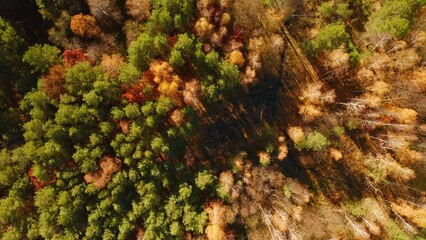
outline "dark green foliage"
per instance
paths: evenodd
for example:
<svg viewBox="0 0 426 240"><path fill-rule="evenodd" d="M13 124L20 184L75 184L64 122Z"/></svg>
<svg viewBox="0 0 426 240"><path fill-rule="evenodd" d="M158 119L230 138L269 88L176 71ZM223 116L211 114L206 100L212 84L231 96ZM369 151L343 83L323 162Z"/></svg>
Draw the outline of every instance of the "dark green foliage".
<svg viewBox="0 0 426 240"><path fill-rule="evenodd" d="M80 1L64 0L35 0L36 3L39 8L39 11L43 17L44 18L50 20L56 19L60 14L61 10L67 9L71 14L75 14L76 13L81 12L83 3L79 2Z"/></svg>
<svg viewBox="0 0 426 240"><path fill-rule="evenodd" d="M11 108L7 108L3 109L0 107L1 110L0 115L0 142L9 143L11 143L17 140L21 137L22 133L21 120L19 116L19 111L16 110L18 109Z"/></svg>
<svg viewBox="0 0 426 240"><path fill-rule="evenodd" d="M7 67L11 67L18 62L19 62L21 49L23 46L24 42L22 38L18 36L18 35L14 28L10 24L0 17L0 54L2 57L0 58L1 74L4 75L3 71L8 71Z"/></svg>
<svg viewBox="0 0 426 240"><path fill-rule="evenodd" d="M0 16L0 89L0 111L3 111L3 109L11 106L17 104L15 94L14 96L15 85L19 93L26 93L37 83L29 76L29 72L21 62L22 56L25 46L24 40L12 26L12 25Z"/></svg>
<svg viewBox="0 0 426 240"><path fill-rule="evenodd" d="M71 18L70 14L66 11L61 11L60 15L59 17L55 19L54 26L48 30L49 40L50 41L57 46L60 46L64 48L70 48L72 44L71 43L69 38L68 38L71 34L70 27L69 29Z"/></svg>
<svg viewBox="0 0 426 240"><path fill-rule="evenodd" d="M354 11L350 8L349 3L344 2L342 3L335 3L331 1L327 2L323 2L317 9L318 12L323 18L328 19L336 19L340 18L344 20L345 20L349 19L352 15Z"/></svg>

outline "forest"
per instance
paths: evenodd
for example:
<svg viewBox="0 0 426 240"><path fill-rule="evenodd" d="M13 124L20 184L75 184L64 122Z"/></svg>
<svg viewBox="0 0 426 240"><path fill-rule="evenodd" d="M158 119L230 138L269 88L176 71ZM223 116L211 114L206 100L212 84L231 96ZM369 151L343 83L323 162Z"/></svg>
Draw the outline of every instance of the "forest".
<svg viewBox="0 0 426 240"><path fill-rule="evenodd" d="M4 240L116 240L269 240L379 240L426 240L426 0L0 0L0 238Z"/></svg>

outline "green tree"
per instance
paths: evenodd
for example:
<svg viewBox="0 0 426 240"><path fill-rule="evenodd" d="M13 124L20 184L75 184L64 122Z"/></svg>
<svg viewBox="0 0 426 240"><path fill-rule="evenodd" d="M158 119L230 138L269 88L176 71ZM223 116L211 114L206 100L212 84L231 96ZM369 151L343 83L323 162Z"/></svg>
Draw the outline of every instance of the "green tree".
<svg viewBox="0 0 426 240"><path fill-rule="evenodd" d="M188 205L184 206L183 223L184 224L186 229L193 232L197 234L202 234L204 231L204 229L207 224L208 217L206 213L204 211L200 213L197 213L192 206Z"/></svg>
<svg viewBox="0 0 426 240"><path fill-rule="evenodd" d="M178 34L178 40L171 51L169 60L172 66L177 67L181 67L185 64L186 60L190 58L192 56L194 49L194 37L191 35L189 35L186 33L182 34Z"/></svg>
<svg viewBox="0 0 426 240"><path fill-rule="evenodd" d="M390 35L398 38L402 38L409 32L410 28L410 23L407 19L399 17L400 16L397 16L384 20L382 18L373 20L367 25L368 27L368 31L371 31L377 33L386 33L390 34Z"/></svg>
<svg viewBox="0 0 426 240"><path fill-rule="evenodd" d="M195 183L198 188L202 190L206 190L208 188L213 186L216 180L216 178L211 172L207 171L202 171L197 174L195 179Z"/></svg>
<svg viewBox="0 0 426 240"><path fill-rule="evenodd" d="M13 150L3 149L0 152L0 163L2 167L0 171L0 189L5 189L12 186L23 174L25 174L27 168L30 160L25 155L22 148L17 148Z"/></svg>
<svg viewBox="0 0 426 240"><path fill-rule="evenodd" d="M319 6L317 8L317 12L324 18L328 19L332 17L335 11L334 7L334 3L330 1L328 2L324 2Z"/></svg>
<svg viewBox="0 0 426 240"><path fill-rule="evenodd" d="M57 47L46 44L40 45L42 44L37 44L32 46L27 50L23 56L22 61L30 65L33 73L35 72L44 73L52 66L60 63L61 61L60 55L61 51Z"/></svg>
<svg viewBox="0 0 426 240"><path fill-rule="evenodd" d="M165 140L161 137L156 137L152 140L151 145L152 150L156 151L157 152L169 153L170 148L169 147Z"/></svg>
<svg viewBox="0 0 426 240"><path fill-rule="evenodd" d="M66 76L66 88L69 94L73 96L82 96L85 94L90 92L93 88L94 82L98 80L102 80L104 76L103 77L103 72L100 67L93 67L87 62L79 62L69 69Z"/></svg>
<svg viewBox="0 0 426 240"><path fill-rule="evenodd" d="M165 115L172 109L173 105L173 100L170 98L165 96L161 96L158 100L156 104L156 106L155 110L157 114L163 116Z"/></svg>
<svg viewBox="0 0 426 240"><path fill-rule="evenodd" d="M1 72L3 75L3 71L8 71L3 67L12 67L19 61L22 48L24 44L24 40L20 37L18 35L14 28L10 25L7 21L0 17L0 54L3 56L0 59L0 66L2 67Z"/></svg>
<svg viewBox="0 0 426 240"><path fill-rule="evenodd" d="M352 16L353 12L353 11L350 7L348 3L338 3L336 6L336 12L339 16L345 20L349 19Z"/></svg>
<svg viewBox="0 0 426 240"><path fill-rule="evenodd" d="M329 24L320 29L317 35L312 39L307 42L304 46L306 52L311 55L316 55L325 50L333 50L337 48L343 44L348 44L350 40L350 35L346 32L345 27L341 22L334 22L336 23Z"/></svg>
<svg viewBox="0 0 426 240"><path fill-rule="evenodd" d="M21 58L22 51L24 44L24 40L19 36L15 30L7 21L0 17L0 83L0 112L4 108L10 106L15 102L12 90L15 82L11 81L21 77L22 73L25 72L23 68L21 68L19 63Z"/></svg>
<svg viewBox="0 0 426 240"><path fill-rule="evenodd" d="M176 30L185 30L188 26L188 24L193 17L193 12L194 0L172 0L168 1L156 0L151 1L153 8L148 24L149 31L156 32L167 33L171 33Z"/></svg>
<svg viewBox="0 0 426 240"><path fill-rule="evenodd" d="M402 38L409 32L411 25L412 16L419 7L426 2L422 0L387 0L383 5L381 9L371 15L369 21L366 25L367 32L372 33L378 34L385 33L389 34L394 37Z"/></svg>
<svg viewBox="0 0 426 240"><path fill-rule="evenodd" d="M147 33L143 33L138 37L136 41L133 41L130 45L128 49L129 58L129 62L139 69L137 70L143 71L147 69L151 60L152 59L161 55L164 53L168 46L168 41L164 35L159 35L153 36Z"/></svg>
<svg viewBox="0 0 426 240"><path fill-rule="evenodd" d="M140 117L141 114L139 106L136 104L128 104L124 109L125 115L130 119L135 119L139 117Z"/></svg>

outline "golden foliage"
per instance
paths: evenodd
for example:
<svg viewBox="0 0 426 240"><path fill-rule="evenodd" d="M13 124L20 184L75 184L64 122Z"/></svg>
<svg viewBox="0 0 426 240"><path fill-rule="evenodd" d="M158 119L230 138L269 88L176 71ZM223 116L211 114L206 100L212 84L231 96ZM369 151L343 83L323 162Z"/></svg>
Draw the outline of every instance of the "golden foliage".
<svg viewBox="0 0 426 240"><path fill-rule="evenodd" d="M336 161L341 160L343 156L341 152L342 151L338 151L340 150L334 148L330 148L330 154L332 158Z"/></svg>
<svg viewBox="0 0 426 240"><path fill-rule="evenodd" d="M185 121L185 118L183 112L178 109L177 109L173 111L170 116L171 122L177 127L179 127L183 125Z"/></svg>
<svg viewBox="0 0 426 240"><path fill-rule="evenodd" d="M412 109L395 107L391 107L389 110L390 113L395 120L396 121L401 124L415 124L417 119L417 112Z"/></svg>
<svg viewBox="0 0 426 240"><path fill-rule="evenodd" d="M391 86L385 82L383 81L375 81L374 84L366 88L374 94L380 97L384 97L385 95L391 91Z"/></svg>
<svg viewBox="0 0 426 240"><path fill-rule="evenodd" d="M322 116L322 113L321 108L318 107L318 106L311 104L308 103L301 106L299 110L299 114L302 115L303 119L306 121L312 121L321 116Z"/></svg>
<svg viewBox="0 0 426 240"><path fill-rule="evenodd" d="M101 160L100 164L100 168L97 172L91 173L86 173L84 176L84 180L88 183L92 183L96 188L101 189L105 188L109 183L111 180L112 175L121 169L121 161L117 158L109 156L104 156Z"/></svg>
<svg viewBox="0 0 426 240"><path fill-rule="evenodd" d="M214 29L214 25L209 22L206 18L202 17L198 19L195 25L195 27L196 35L200 37L207 37L212 34Z"/></svg>
<svg viewBox="0 0 426 240"><path fill-rule="evenodd" d="M125 63L125 61L123 57L119 54L114 54L110 55L104 54L103 56L102 54L102 59L100 65L103 70L111 77L115 78L119 76L121 66Z"/></svg>
<svg viewBox="0 0 426 240"><path fill-rule="evenodd" d="M288 148L286 144L284 143L282 143L278 148L278 154L277 159L281 161L285 159L287 157L288 153Z"/></svg>
<svg viewBox="0 0 426 240"><path fill-rule="evenodd" d="M304 140L305 136L305 135L302 128L297 126L298 127L290 127L287 132L291 140L296 144Z"/></svg>
<svg viewBox="0 0 426 240"><path fill-rule="evenodd" d="M412 46L416 48L420 48L423 47L426 42L426 32L424 31L417 31L412 34L411 41Z"/></svg>
<svg viewBox="0 0 426 240"><path fill-rule="evenodd" d="M284 21L284 19L285 17L283 12L273 9L269 9L265 12L263 22L264 20L264 26L267 31L272 32L280 32L281 30L282 24Z"/></svg>
<svg viewBox="0 0 426 240"><path fill-rule="evenodd" d="M129 121L125 121L121 120L120 122L119 120L118 126L125 135L129 134L130 130L131 122Z"/></svg>
<svg viewBox="0 0 426 240"><path fill-rule="evenodd" d="M420 59L419 55L416 53L415 49L411 48L405 50L399 51L395 54L393 56L393 67L400 71L403 71L411 69L416 66Z"/></svg>
<svg viewBox="0 0 426 240"><path fill-rule="evenodd" d="M155 61L150 64L150 70L154 75L153 81L158 84L158 90L160 93L170 97L178 104L181 104L181 99L180 94L179 87L181 83L181 79L177 75L173 73L173 69L168 62L162 61Z"/></svg>
<svg viewBox="0 0 426 240"><path fill-rule="evenodd" d="M399 204L392 203L391 205L392 209L398 213L399 214L405 217L413 223L418 227L422 228L426 228L426 208L422 208L422 207L416 209L416 208L412 207L406 203L402 202Z"/></svg>
<svg viewBox="0 0 426 240"><path fill-rule="evenodd" d="M225 240L226 238L225 232L224 231L220 226L216 225L208 225L205 230L206 234L208 240Z"/></svg>
<svg viewBox="0 0 426 240"><path fill-rule="evenodd" d="M288 229L288 215L283 213L275 211L272 215L271 222L274 228L275 228L281 232L281 233L285 233Z"/></svg>
<svg viewBox="0 0 426 240"><path fill-rule="evenodd" d="M150 0L126 0L125 4L127 11L128 14L134 18L139 21L142 21L148 19L151 14L150 12L151 10L151 4Z"/></svg>
<svg viewBox="0 0 426 240"><path fill-rule="evenodd" d="M269 153L264 151L262 151L258 153L259 161L262 165L269 165L271 161L271 157Z"/></svg>
<svg viewBox="0 0 426 240"><path fill-rule="evenodd" d="M204 108L200 100L201 93L201 86L198 80L193 79L192 81L186 82L184 87L183 94L183 99L185 103L191 106L196 109L204 109Z"/></svg>
<svg viewBox="0 0 426 240"><path fill-rule="evenodd" d="M369 82L375 79L376 76L373 71L366 68L361 68L357 73L357 79L362 82Z"/></svg>
<svg viewBox="0 0 426 240"><path fill-rule="evenodd" d="M413 87L418 89L422 91L426 91L426 70L422 70L418 71L415 71L409 76L407 78L413 86Z"/></svg>
<svg viewBox="0 0 426 240"><path fill-rule="evenodd" d="M228 194L229 194L234 184L234 178L232 172L228 170L221 173L219 177L219 185L224 192Z"/></svg>
<svg viewBox="0 0 426 240"><path fill-rule="evenodd" d="M220 20L220 26L224 26L228 25L231 21L231 17L229 13L223 13Z"/></svg>
<svg viewBox="0 0 426 240"><path fill-rule="evenodd" d="M288 154L288 148L285 141L286 140L285 136L279 136L278 139L279 146L278 149L278 154L277 159L281 161L285 159Z"/></svg>
<svg viewBox="0 0 426 240"><path fill-rule="evenodd" d="M250 85L257 82L259 80L256 77L256 71L249 66L247 66L246 69L245 74L241 76L241 83L245 85Z"/></svg>
<svg viewBox="0 0 426 240"><path fill-rule="evenodd" d="M229 54L229 62L240 67L244 65L245 60L243 55L239 50L235 50Z"/></svg>
<svg viewBox="0 0 426 240"><path fill-rule="evenodd" d="M258 52L262 52L266 46L266 43L263 37L256 37L258 38L253 38L249 39L248 49L251 51Z"/></svg>
<svg viewBox="0 0 426 240"><path fill-rule="evenodd" d="M227 223L227 212L231 211L222 203L220 202L213 202L207 205L209 206L205 209L205 211L208 215L209 219L209 224L206 230L207 239L212 240L225 240L225 230Z"/></svg>
<svg viewBox="0 0 426 240"><path fill-rule="evenodd" d="M92 38L98 36L101 32L100 28L99 27L96 22L95 18L90 15L84 15L82 13L75 15L71 18L70 27L72 32L78 36L83 37Z"/></svg>

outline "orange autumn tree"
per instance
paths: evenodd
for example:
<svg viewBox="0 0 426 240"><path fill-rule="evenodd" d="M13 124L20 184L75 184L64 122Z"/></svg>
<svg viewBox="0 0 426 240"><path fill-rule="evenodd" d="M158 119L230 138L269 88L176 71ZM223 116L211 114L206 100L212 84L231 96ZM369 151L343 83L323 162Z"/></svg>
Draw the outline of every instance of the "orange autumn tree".
<svg viewBox="0 0 426 240"><path fill-rule="evenodd" d="M89 15L84 15L82 13L75 15L71 18L70 27L72 32L78 36L82 37L91 38L95 37L101 33L101 31L99 27L96 22L95 18Z"/></svg>
<svg viewBox="0 0 426 240"><path fill-rule="evenodd" d="M65 93L65 84L66 68L62 65L56 65L52 67L49 70L48 74L42 77L41 82L41 88L45 95L52 99L59 99L62 94Z"/></svg>

